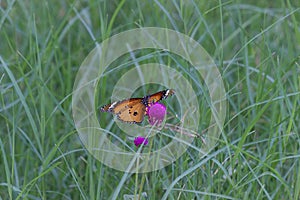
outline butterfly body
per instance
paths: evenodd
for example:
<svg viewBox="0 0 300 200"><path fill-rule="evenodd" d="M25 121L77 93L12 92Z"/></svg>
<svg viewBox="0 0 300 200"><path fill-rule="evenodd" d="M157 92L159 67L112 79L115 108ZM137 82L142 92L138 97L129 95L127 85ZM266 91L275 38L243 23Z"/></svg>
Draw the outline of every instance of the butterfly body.
<svg viewBox="0 0 300 200"><path fill-rule="evenodd" d="M148 95L142 98L133 98L127 99L102 106L100 109L101 112L109 112L115 114L119 120L123 122L134 123L141 123L143 120L146 113L148 107L152 104L157 102L168 97L169 96L175 94L174 90L168 89L156 93L151 95Z"/></svg>

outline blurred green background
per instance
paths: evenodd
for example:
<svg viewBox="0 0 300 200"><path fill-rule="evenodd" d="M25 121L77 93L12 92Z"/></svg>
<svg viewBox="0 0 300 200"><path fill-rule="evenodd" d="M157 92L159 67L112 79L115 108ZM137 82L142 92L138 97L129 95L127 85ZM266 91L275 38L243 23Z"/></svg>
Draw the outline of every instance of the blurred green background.
<svg viewBox="0 0 300 200"><path fill-rule="evenodd" d="M242 0L222 1L200 1L192 0L148 1L130 0L114 1L102 0L70 1L0 0L0 193L0 198L5 199L123 199L126 195L141 196L145 194L151 199L300 199L300 140L299 136L300 72L300 1L246 1ZM172 29L188 35L198 41L213 58L221 73L226 87L228 106L224 130L215 149L204 158L197 157L197 149L190 149L178 160L162 170L144 174L128 174L111 169L94 159L81 144L73 123L71 106L73 85L77 70L94 45L115 34L138 27L160 27ZM113 85L107 84L103 93L110 95ZM119 76L104 78L104 81L115 82ZM193 72L187 72L185 76L190 77Z"/></svg>

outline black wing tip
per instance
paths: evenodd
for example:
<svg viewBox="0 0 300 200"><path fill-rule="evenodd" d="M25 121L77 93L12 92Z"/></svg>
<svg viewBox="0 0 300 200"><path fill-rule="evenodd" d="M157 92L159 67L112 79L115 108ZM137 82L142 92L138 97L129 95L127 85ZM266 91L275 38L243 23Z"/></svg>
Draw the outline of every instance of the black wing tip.
<svg viewBox="0 0 300 200"><path fill-rule="evenodd" d="M173 89L168 89L166 90L165 90L163 95L163 99L167 98L169 96L173 96L171 95L175 94L175 90Z"/></svg>
<svg viewBox="0 0 300 200"><path fill-rule="evenodd" d="M175 94L175 90L174 89L170 89L168 90L169 92L168 96L169 94L170 96L174 94Z"/></svg>
<svg viewBox="0 0 300 200"><path fill-rule="evenodd" d="M100 112L111 112L111 107L110 109L111 105L112 104L109 104L105 105L101 107L100 108Z"/></svg>

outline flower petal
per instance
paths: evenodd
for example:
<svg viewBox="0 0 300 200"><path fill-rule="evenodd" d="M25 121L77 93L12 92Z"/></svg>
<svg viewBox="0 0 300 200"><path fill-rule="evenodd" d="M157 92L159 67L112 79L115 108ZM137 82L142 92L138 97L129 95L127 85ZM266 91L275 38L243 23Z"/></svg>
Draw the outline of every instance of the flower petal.
<svg viewBox="0 0 300 200"><path fill-rule="evenodd" d="M147 145L148 143L148 139L141 136L139 136L135 138L134 142L135 146L140 146L142 144Z"/></svg>
<svg viewBox="0 0 300 200"><path fill-rule="evenodd" d="M148 119L150 124L153 125L160 126L163 121L165 117L166 113L166 106L163 104L158 102L148 107L147 111Z"/></svg>

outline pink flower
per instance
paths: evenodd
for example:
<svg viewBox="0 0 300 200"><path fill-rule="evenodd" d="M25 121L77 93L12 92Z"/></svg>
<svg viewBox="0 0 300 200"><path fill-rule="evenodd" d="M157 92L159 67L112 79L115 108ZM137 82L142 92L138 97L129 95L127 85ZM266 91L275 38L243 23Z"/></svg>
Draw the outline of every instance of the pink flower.
<svg viewBox="0 0 300 200"><path fill-rule="evenodd" d="M141 144L146 145L148 144L148 139L141 136L139 136L135 138L134 142L135 146L140 146Z"/></svg>
<svg viewBox="0 0 300 200"><path fill-rule="evenodd" d="M148 119L149 123L152 125L160 126L164 119L166 114L166 106L163 104L158 102L148 107L147 111Z"/></svg>

